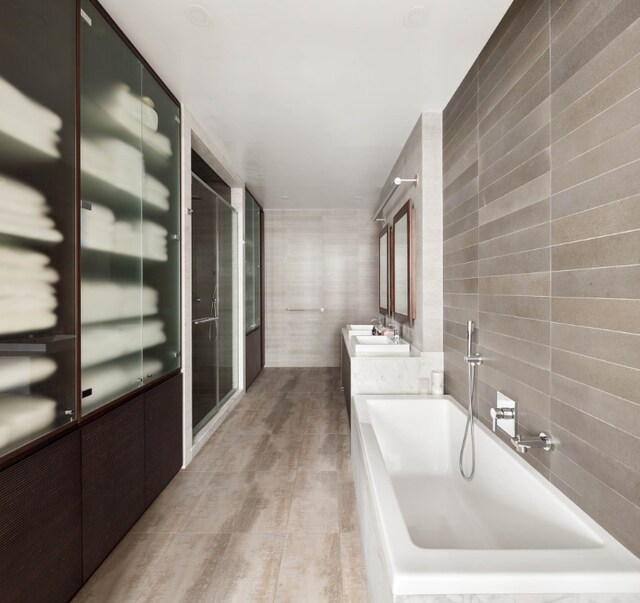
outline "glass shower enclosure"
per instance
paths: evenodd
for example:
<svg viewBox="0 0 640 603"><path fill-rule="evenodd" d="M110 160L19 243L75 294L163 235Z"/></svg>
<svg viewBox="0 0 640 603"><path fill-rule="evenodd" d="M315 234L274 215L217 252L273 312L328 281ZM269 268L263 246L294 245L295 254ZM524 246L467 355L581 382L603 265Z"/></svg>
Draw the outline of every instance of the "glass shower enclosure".
<svg viewBox="0 0 640 603"><path fill-rule="evenodd" d="M194 436L208 423L237 389L237 361L238 347L236 326L237 322L237 213L228 203L200 178L193 173L192 178L192 376L192 426Z"/></svg>

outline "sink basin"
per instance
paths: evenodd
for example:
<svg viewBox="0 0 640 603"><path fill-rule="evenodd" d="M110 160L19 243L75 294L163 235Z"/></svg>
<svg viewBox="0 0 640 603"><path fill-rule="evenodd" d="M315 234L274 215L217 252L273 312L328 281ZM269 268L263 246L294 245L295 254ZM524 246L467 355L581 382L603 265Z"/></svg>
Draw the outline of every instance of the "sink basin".
<svg viewBox="0 0 640 603"><path fill-rule="evenodd" d="M384 336L362 335L356 335L354 345L356 354L385 355L409 355L410 351L410 345L402 340L396 345L391 338Z"/></svg>
<svg viewBox="0 0 640 603"><path fill-rule="evenodd" d="M373 324L347 324L348 336L365 335L370 335L372 332Z"/></svg>

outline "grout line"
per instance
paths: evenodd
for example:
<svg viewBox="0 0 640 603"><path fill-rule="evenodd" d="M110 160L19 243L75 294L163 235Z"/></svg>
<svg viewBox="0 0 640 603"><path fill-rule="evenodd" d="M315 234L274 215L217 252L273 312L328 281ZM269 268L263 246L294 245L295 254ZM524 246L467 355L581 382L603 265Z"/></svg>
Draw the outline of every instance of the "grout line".
<svg viewBox="0 0 640 603"><path fill-rule="evenodd" d="M487 136L499 125L508 118L511 113L526 100L528 96L532 93L536 86L546 77L550 79L550 73L547 71L537 80L530 87L524 94L524 96L520 96L516 103L508 109L507 113L503 113L502 117L496 122L486 131L482 134L480 134L480 123L478 124L479 136L479 147L481 144L483 139ZM548 98L548 96L544 99L530 111L513 125L509 130L509 132L523 121L533 111ZM504 135L497 140L495 144L504 138Z"/></svg>
<svg viewBox="0 0 640 603"><path fill-rule="evenodd" d="M509 88L485 113L483 119L489 116L494 111L495 111L500 102L505 99L508 95L527 75L545 53L550 53L550 46L548 43L541 52L533 58L523 74ZM510 69L512 69L520 60L537 39L544 29L544 25L542 25L534 38L525 49L517 58L511 68L504 72L503 76L498 80L494 86L484 97L484 99L478 99L478 103L479 105L486 101L491 94L506 77Z"/></svg>
<svg viewBox="0 0 640 603"><path fill-rule="evenodd" d="M635 198L640 196L637 192L636 194L629 195L625 197L617 198L602 204L593 206L561 216L552 219L553 222L558 222L564 220L568 220L585 213L599 209L604 208L615 203Z"/></svg>
<svg viewBox="0 0 640 603"><path fill-rule="evenodd" d="M525 5L524 1L520 10L513 18L506 31L502 33L502 39L505 39L509 32L515 25L518 18L521 14ZM492 58L499 49L500 43L498 43L486 58L484 65ZM488 73L483 74L483 78L490 76L495 70L500 62L498 60L496 64ZM531 20L537 13L537 12L525 23L520 25L521 32L522 30L523 32ZM508 48L502 50L503 54L512 46L513 42L506 47ZM478 77L480 74L480 66L478 66Z"/></svg>
<svg viewBox="0 0 640 603"><path fill-rule="evenodd" d="M580 181L564 189L556 191L553 190L553 185L551 188L551 197L556 197L560 195L563 195L569 191L577 187L582 186L597 179L605 176L615 171L636 163L640 161L637 157L631 161L616 166L610 169L589 178ZM553 181L553 175L554 169L551 170L552 179Z"/></svg>

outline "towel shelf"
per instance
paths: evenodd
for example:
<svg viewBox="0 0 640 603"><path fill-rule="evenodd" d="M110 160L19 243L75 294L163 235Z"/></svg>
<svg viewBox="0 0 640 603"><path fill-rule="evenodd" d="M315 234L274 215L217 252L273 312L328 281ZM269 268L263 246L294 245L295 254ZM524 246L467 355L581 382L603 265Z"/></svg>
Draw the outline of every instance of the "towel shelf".
<svg viewBox="0 0 640 603"><path fill-rule="evenodd" d="M14 340L10 342L0 343L0 354L4 354L9 353L13 354L28 353L57 353L74 349L76 337L73 335L56 335L54 336L32 337L34 338L27 337L21 340Z"/></svg>
<svg viewBox="0 0 640 603"><path fill-rule="evenodd" d="M318 308L291 308L287 307L286 306L285 311L292 312L318 312L322 313L326 312L324 307Z"/></svg>

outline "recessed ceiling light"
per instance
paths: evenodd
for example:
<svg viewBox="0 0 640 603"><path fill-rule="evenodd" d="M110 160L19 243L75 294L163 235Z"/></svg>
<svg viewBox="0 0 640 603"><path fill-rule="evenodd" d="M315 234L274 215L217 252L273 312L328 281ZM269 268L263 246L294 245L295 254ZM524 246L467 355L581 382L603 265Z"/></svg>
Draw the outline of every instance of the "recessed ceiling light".
<svg viewBox="0 0 640 603"><path fill-rule="evenodd" d="M417 6L410 9L405 15L403 21L404 27L415 28L422 26L426 21L427 13L427 9L421 6Z"/></svg>
<svg viewBox="0 0 640 603"><path fill-rule="evenodd" d="M290 197L287 195L280 197L284 200L288 200Z"/></svg>
<svg viewBox="0 0 640 603"><path fill-rule="evenodd" d="M361 195L354 195L354 197L353 198L358 200L359 199L363 199L363 196Z"/></svg>
<svg viewBox="0 0 640 603"><path fill-rule="evenodd" d="M203 7L195 4L191 4L186 7L185 12L187 19L194 25L199 27L203 27L208 26L211 22L211 16L209 12Z"/></svg>

